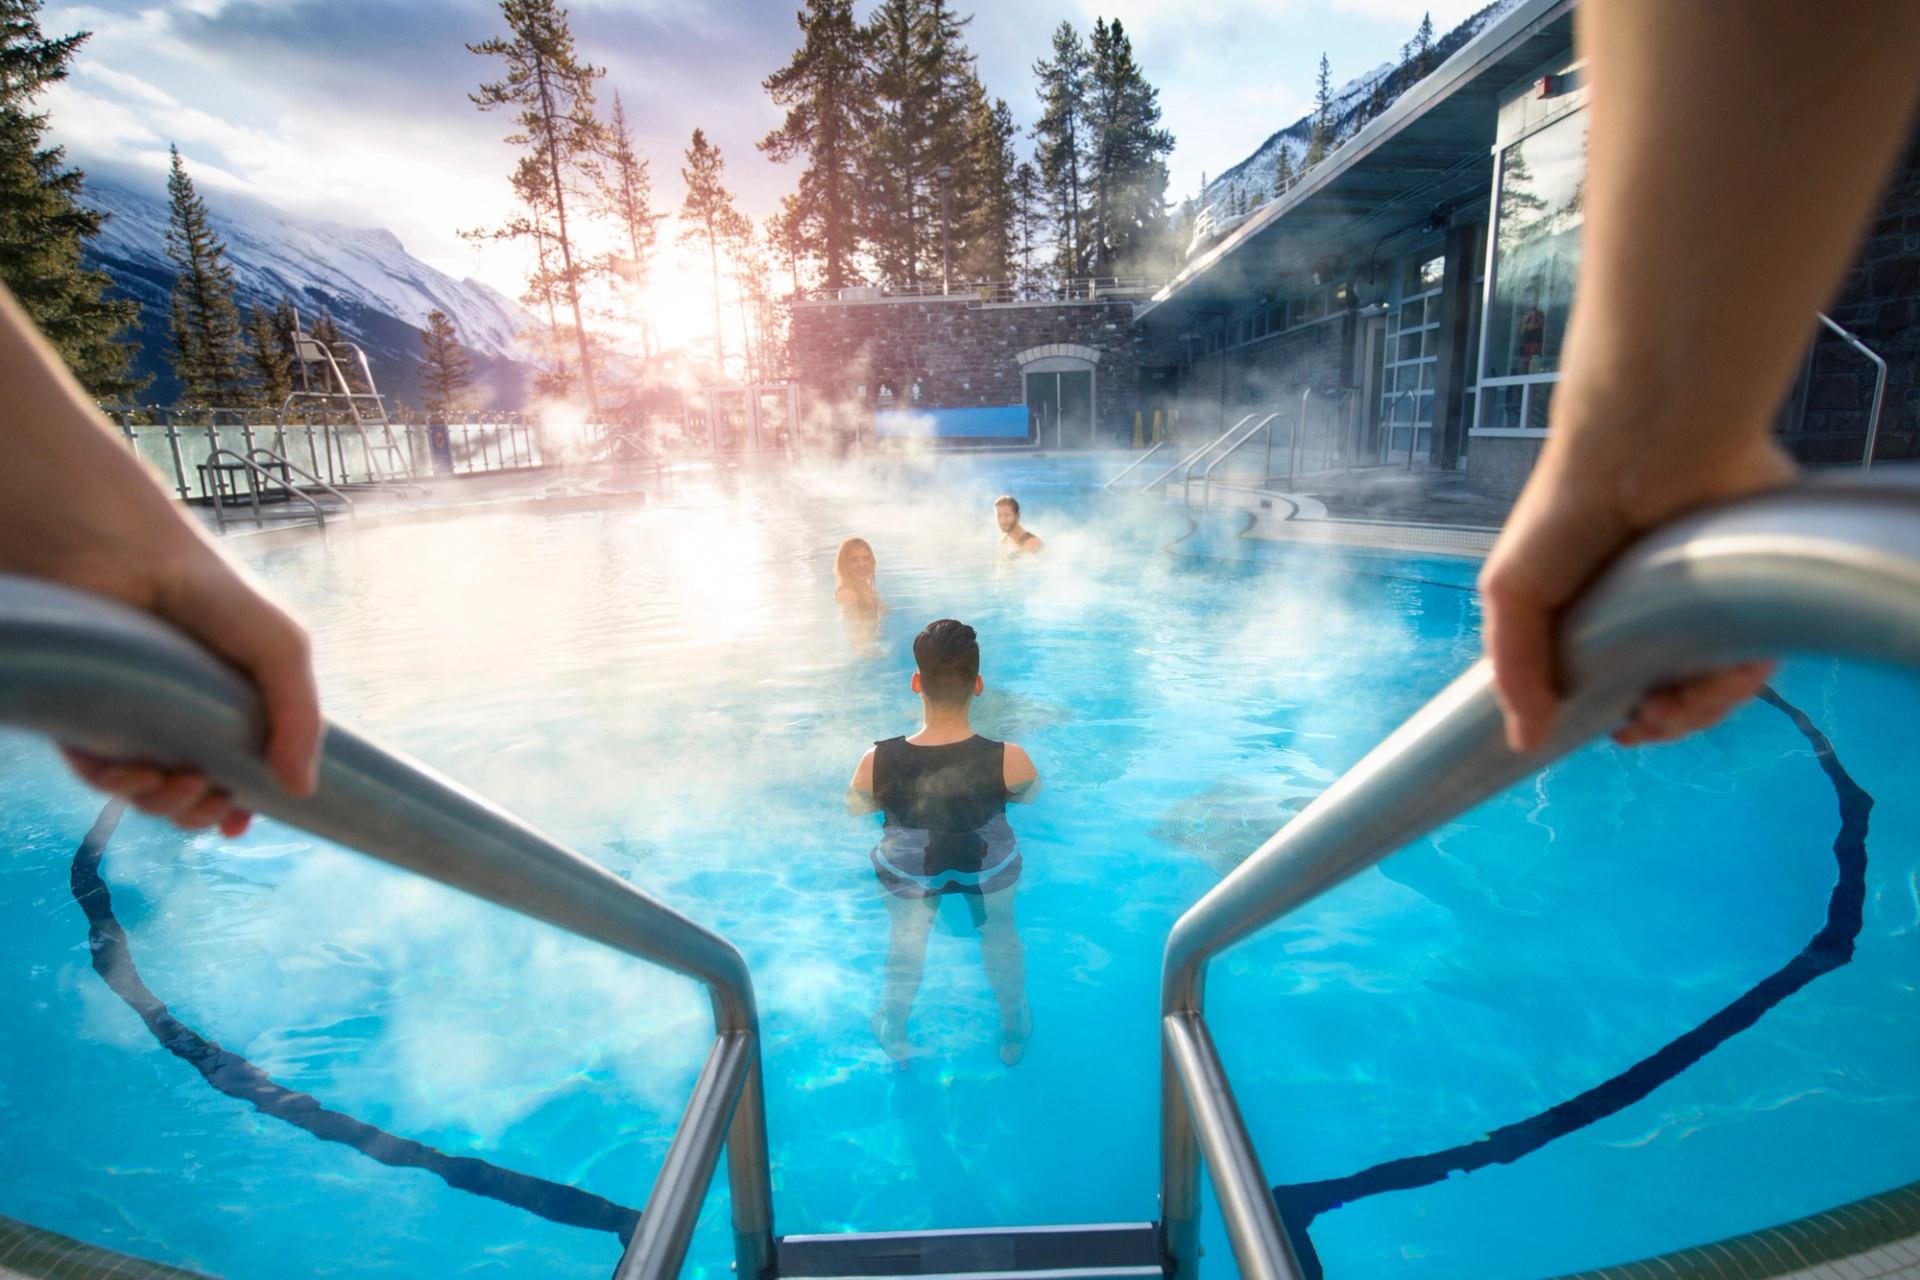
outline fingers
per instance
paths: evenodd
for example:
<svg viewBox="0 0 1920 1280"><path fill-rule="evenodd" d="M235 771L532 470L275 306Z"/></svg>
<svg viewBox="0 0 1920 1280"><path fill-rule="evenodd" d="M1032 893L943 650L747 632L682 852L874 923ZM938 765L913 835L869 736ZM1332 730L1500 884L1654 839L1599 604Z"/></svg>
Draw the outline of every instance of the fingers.
<svg viewBox="0 0 1920 1280"><path fill-rule="evenodd" d="M267 721L266 761L278 783L292 795L308 795L315 789L320 741L324 730L306 633L292 618L265 599L218 557L210 553L183 566L158 604L160 612L241 669L259 688Z"/></svg>
<svg viewBox="0 0 1920 1280"><path fill-rule="evenodd" d="M1534 750L1545 742L1558 706L1553 653L1552 614L1523 591L1512 587L1495 574L1482 581L1481 590L1485 607L1484 630L1486 651L1493 665L1495 690L1503 712L1508 746L1517 753Z"/></svg>
<svg viewBox="0 0 1920 1280"><path fill-rule="evenodd" d="M217 826L229 838L245 833L252 814L234 805L231 796L204 775L193 771L170 771L153 766L104 760L82 751L62 747L62 753L76 774L89 785L125 800L144 813L170 820L186 830Z"/></svg>
<svg viewBox="0 0 1920 1280"><path fill-rule="evenodd" d="M1741 664L1681 684L1651 691L1638 705L1629 721L1614 732L1613 741L1625 747L1672 741L1715 724L1758 693L1777 667L1772 661Z"/></svg>

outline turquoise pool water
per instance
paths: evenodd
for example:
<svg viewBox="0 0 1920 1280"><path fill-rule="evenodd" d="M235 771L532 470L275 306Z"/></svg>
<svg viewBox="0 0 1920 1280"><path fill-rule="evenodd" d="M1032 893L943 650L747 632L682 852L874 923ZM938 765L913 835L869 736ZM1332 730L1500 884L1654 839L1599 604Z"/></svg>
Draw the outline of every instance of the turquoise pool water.
<svg viewBox="0 0 1920 1280"><path fill-rule="evenodd" d="M734 940L753 965L762 1005L778 1228L782 1233L1149 1219L1156 1213L1156 1002L1161 943L1182 908L1477 654L1478 616L1466 561L1246 545L1231 514L1189 525L1176 509L1092 494L1090 463L943 460L879 472L773 472L686 482L662 504L468 514L243 555L312 622L330 709L470 785ZM1456 1279L1550 1275L1713 1239L1920 1178L1920 871L1910 681L1875 669L1791 662L1774 683L1786 705L1754 704L1712 734L1648 752L1593 748L1465 817L1214 965L1211 1019L1266 1165L1327 1276ZM120 1249L232 1277L610 1275L621 1245L606 1227L563 1225L521 1206L544 1184L584 1189L617 1214L640 1207L708 1040L705 999L690 985L268 823L237 842L126 818L97 866L141 981L193 1033L323 1107L409 1143L510 1173L458 1190L430 1169L391 1167L220 1092L101 979L74 889L75 851L100 810L37 742L0 738L0 965L0 1213ZM841 790L866 744L917 725L908 643L920 624L945 614L979 628L987 690L976 724L1026 745L1047 781L1039 803L1012 812L1026 867L1017 898L1036 1031L1023 1064L1000 1064L995 1016L967 915L951 903L935 933L912 1032L923 1056L900 1073L871 1036L888 923L867 859L876 820L845 815ZM847 533L872 540L891 613L874 643L849 635L830 602L832 550ZM1383 1191L1381 1166L1518 1132L1484 1168ZM990 498L1011 489L1050 552L1010 570L995 564ZM729 1274L724 1186L710 1198L689 1274ZM1789 995L1761 989L1820 933L1815 966ZM1583 1121L1534 1144L1541 1115L1585 1096ZM1698 1030L1730 1006L1751 1014L1699 1052ZM1207 1273L1233 1274L1224 1234L1208 1219Z"/></svg>

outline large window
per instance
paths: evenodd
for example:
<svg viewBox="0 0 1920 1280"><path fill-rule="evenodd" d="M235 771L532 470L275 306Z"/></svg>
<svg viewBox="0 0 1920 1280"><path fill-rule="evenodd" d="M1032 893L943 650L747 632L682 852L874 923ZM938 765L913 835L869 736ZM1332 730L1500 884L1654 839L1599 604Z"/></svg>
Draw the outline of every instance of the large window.
<svg viewBox="0 0 1920 1280"><path fill-rule="evenodd" d="M1484 324L1479 428L1503 430L1544 430L1554 382L1558 380L1563 343L1577 274L1586 164L1587 116L1584 110L1561 118L1506 148L1501 154L1493 242L1493 278Z"/></svg>
<svg viewBox="0 0 1920 1280"><path fill-rule="evenodd" d="M1438 246L1405 258L1389 303L1381 386L1380 421L1386 425L1380 440L1383 460L1407 456L1410 448L1417 455L1431 448L1439 332L1445 260Z"/></svg>

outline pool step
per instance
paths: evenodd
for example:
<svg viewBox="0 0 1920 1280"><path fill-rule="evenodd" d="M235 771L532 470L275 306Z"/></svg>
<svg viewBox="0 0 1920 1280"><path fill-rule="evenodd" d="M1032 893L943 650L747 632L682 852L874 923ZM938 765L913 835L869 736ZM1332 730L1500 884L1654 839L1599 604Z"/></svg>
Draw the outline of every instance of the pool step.
<svg viewBox="0 0 1920 1280"><path fill-rule="evenodd" d="M778 1240L778 1274L783 1277L844 1278L909 1277L944 1277L956 1280L1077 1280L1164 1277L1152 1223L1135 1223L787 1236Z"/></svg>

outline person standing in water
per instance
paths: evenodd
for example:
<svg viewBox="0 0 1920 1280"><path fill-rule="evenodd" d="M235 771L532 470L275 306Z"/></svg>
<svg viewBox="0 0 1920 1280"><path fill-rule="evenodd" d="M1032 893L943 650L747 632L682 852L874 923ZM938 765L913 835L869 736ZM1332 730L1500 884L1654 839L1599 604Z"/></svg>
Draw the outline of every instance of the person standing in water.
<svg viewBox="0 0 1920 1280"><path fill-rule="evenodd" d="M1009 494L996 498L995 507L996 521L1001 532L1000 553L1007 557L1040 552L1044 545L1040 538L1021 524L1019 502Z"/></svg>
<svg viewBox="0 0 1920 1280"><path fill-rule="evenodd" d="M1033 1025L1025 990L1025 955L1015 922L1013 888L1021 873L1021 857L1004 812L1007 802L1032 802L1039 786L1039 773L1022 747L977 735L969 724L969 705L983 690L974 628L950 618L929 623L912 644L916 665L911 686L922 702L923 724L917 734L878 741L861 757L848 789L849 813L884 813L883 835L870 857L893 922L882 999L872 1025L884 1049L903 1067L913 1054L907 1034L912 1004L922 978L928 935L943 896L962 894L982 939L982 960L1002 1017L1000 1058L1009 1066L1020 1062Z"/></svg>
<svg viewBox="0 0 1920 1280"><path fill-rule="evenodd" d="M875 619L888 608L878 595L875 582L876 558L870 545L861 537L849 537L842 542L837 550L834 568L836 587L834 597L846 615Z"/></svg>

